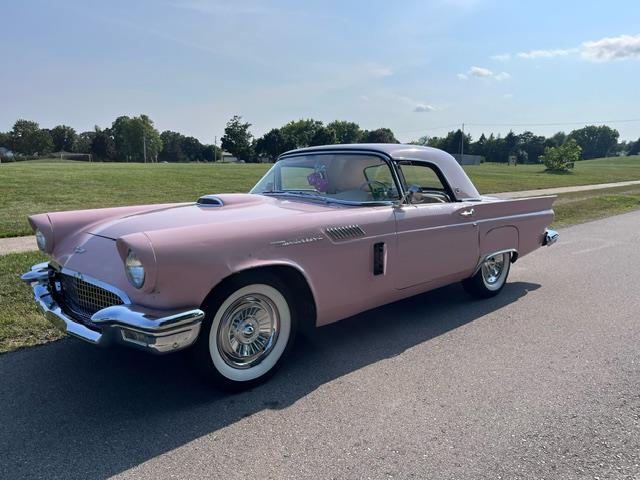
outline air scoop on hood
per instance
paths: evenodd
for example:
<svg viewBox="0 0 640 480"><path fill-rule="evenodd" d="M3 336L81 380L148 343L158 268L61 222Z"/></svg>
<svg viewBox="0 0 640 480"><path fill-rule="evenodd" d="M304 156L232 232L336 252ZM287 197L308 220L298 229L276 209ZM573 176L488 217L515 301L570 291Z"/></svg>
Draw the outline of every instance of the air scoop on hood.
<svg viewBox="0 0 640 480"><path fill-rule="evenodd" d="M206 207L220 207L224 206L223 200L219 197L215 195L204 195L198 199L196 203L201 206Z"/></svg>

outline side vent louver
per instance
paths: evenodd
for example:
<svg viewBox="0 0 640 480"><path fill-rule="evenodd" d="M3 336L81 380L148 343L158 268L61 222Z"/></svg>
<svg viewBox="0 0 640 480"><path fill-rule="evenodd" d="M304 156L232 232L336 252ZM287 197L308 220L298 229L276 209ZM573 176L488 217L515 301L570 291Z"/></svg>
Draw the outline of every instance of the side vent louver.
<svg viewBox="0 0 640 480"><path fill-rule="evenodd" d="M346 226L340 226L328 227L326 230L327 235L335 241L341 241L348 240L365 236L365 231L358 225L348 225Z"/></svg>

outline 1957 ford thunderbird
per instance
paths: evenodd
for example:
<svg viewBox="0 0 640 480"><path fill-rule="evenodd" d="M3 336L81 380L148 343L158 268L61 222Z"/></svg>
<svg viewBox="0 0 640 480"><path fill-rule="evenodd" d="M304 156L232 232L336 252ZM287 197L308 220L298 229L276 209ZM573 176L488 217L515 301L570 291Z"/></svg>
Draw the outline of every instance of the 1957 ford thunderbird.
<svg viewBox="0 0 640 480"><path fill-rule="evenodd" d="M394 301L459 281L473 297L490 297L499 293L505 284L511 263L541 246L553 244L559 235L548 228L553 218L552 197L505 200L480 195L456 160L442 150L406 145L364 144L315 147L286 152L248 194L204 195L197 202L111 208L39 214L29 217L40 249L51 256L51 262L36 265L21 278L32 286L35 300L48 319L68 334L97 345L123 344L159 354L190 348L197 365L221 387L241 388L256 384L272 374L290 349L297 329L305 325L321 326Z"/></svg>

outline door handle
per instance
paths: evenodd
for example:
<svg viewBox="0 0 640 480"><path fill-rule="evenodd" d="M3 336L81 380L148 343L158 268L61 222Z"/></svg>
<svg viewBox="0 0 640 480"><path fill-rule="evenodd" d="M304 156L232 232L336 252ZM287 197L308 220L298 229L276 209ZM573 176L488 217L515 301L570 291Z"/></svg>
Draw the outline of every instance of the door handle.
<svg viewBox="0 0 640 480"><path fill-rule="evenodd" d="M472 208L468 210L464 210L460 212L460 215L464 217L469 217L473 216L474 213L474 209Z"/></svg>

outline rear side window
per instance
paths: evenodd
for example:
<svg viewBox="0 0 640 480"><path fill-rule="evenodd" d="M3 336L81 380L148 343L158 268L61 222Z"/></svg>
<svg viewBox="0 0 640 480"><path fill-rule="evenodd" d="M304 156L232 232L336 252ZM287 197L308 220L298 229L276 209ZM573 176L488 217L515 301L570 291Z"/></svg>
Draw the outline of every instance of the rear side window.
<svg viewBox="0 0 640 480"><path fill-rule="evenodd" d="M415 195L413 203L439 203L452 201L449 195L447 187L441 180L438 174L432 167L427 164L411 163L399 165L399 169L402 175L406 189L408 190L414 186L421 195Z"/></svg>

